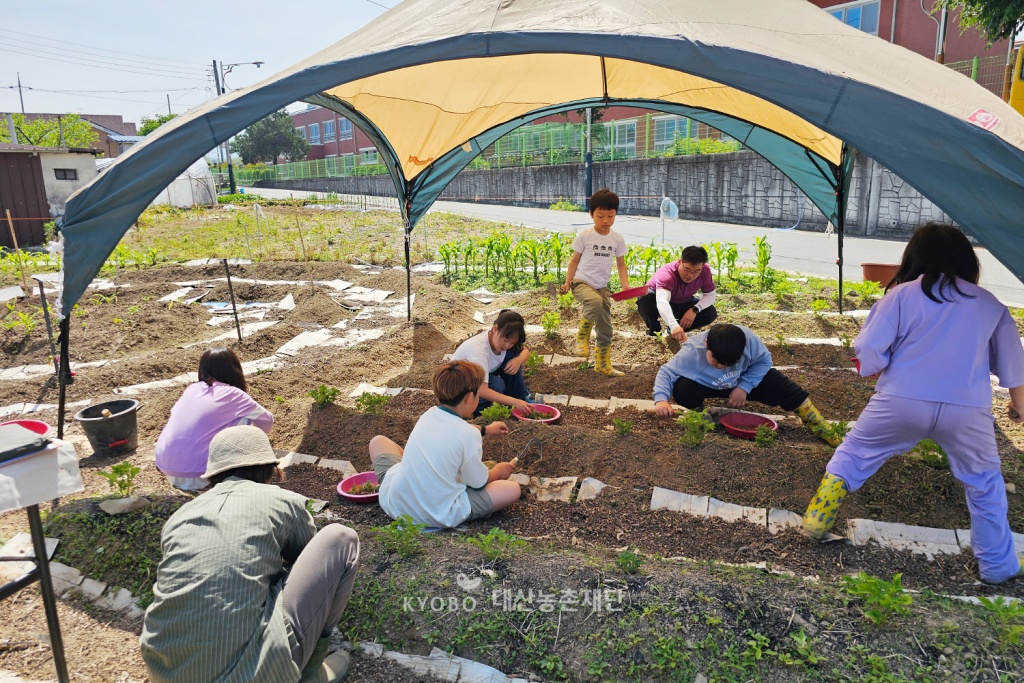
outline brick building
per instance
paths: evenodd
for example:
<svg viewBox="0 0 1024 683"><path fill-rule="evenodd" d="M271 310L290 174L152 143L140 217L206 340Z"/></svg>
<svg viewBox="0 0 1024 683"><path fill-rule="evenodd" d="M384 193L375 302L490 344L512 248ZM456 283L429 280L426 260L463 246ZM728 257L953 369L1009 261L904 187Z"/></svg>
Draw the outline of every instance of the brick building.
<svg viewBox="0 0 1024 683"><path fill-rule="evenodd" d="M365 134L348 120L329 109L311 105L304 110L290 114L296 129L311 146L306 160L315 160L338 157L343 167L374 165L379 163L377 150Z"/></svg>

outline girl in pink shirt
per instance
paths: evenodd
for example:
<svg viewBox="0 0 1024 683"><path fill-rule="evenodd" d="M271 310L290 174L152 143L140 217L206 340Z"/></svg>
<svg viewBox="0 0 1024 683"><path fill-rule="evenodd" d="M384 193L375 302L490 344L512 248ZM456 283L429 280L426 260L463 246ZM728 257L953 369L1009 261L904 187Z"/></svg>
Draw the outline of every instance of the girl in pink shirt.
<svg viewBox="0 0 1024 683"><path fill-rule="evenodd" d="M172 485L185 490L198 490L206 487L209 482L201 477L206 470L210 443L215 435L227 427L252 424L268 433L274 421L273 415L248 395L246 382L240 361L232 350L225 348L213 348L204 352L200 359L198 375L199 381L189 386L171 410L170 418L159 436L155 451L157 468L167 476Z"/></svg>
<svg viewBox="0 0 1024 683"><path fill-rule="evenodd" d="M991 405L990 373L995 374L1010 393L1009 418L1020 423L1024 400L1024 353L1015 324L1007 309L992 294L977 286L981 267L968 238L953 226L931 223L919 229L907 244L899 270L884 297L874 306L854 344L862 376L880 375L874 395L828 464L823 479L803 518L804 531L813 538L820 538L834 525L836 511L848 491L855 491L891 457L908 451L925 438L935 440L947 454L950 471L963 484L971 517L971 543L983 581L998 584L1022 573L1007 518L1007 497L996 443Z"/></svg>

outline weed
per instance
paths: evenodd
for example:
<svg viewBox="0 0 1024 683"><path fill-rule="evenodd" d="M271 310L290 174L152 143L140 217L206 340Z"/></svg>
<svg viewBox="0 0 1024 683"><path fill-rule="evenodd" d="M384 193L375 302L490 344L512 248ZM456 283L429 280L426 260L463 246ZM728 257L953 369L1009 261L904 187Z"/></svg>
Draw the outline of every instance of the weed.
<svg viewBox="0 0 1024 683"><path fill-rule="evenodd" d="M631 550L627 549L618 553L615 560L615 564L618 569L626 574L636 574L644 563L644 558Z"/></svg>
<svg viewBox="0 0 1024 683"><path fill-rule="evenodd" d="M306 499L305 504L305 508L307 512L312 517L315 513L315 504L313 499Z"/></svg>
<svg viewBox="0 0 1024 683"><path fill-rule="evenodd" d="M468 538L467 542L479 548L484 554L487 560L491 562L501 559L508 559L516 550L526 547L527 543L499 528L493 527L488 533Z"/></svg>
<svg viewBox="0 0 1024 683"><path fill-rule="evenodd" d="M853 344L853 342L851 338L848 334L843 333L838 336L842 348L846 351L851 351Z"/></svg>
<svg viewBox="0 0 1024 683"><path fill-rule="evenodd" d="M541 321L544 331L545 338L553 339L557 336L558 330L561 324L561 319L558 312L548 311L543 314Z"/></svg>
<svg viewBox="0 0 1024 683"><path fill-rule="evenodd" d="M834 421L828 425L826 436L833 436L837 437L841 440L844 439L849 430L849 426L847 421Z"/></svg>
<svg viewBox="0 0 1024 683"><path fill-rule="evenodd" d="M786 338L782 332L778 332L776 335L776 342L780 349L784 350L788 352L792 352L792 349Z"/></svg>
<svg viewBox="0 0 1024 683"><path fill-rule="evenodd" d="M677 417L676 422L683 427L683 434L680 441L687 446L695 447L703 443L707 432L713 431L715 427L713 420L709 417L707 409L698 411L694 410L688 411Z"/></svg>
<svg viewBox="0 0 1024 683"><path fill-rule="evenodd" d="M276 403L281 404L285 402L285 398L284 397L280 395L276 395L274 399Z"/></svg>
<svg viewBox="0 0 1024 683"><path fill-rule="evenodd" d="M632 430L633 423L634 422L612 417L612 421L616 434L622 436L629 434Z"/></svg>
<svg viewBox="0 0 1024 683"><path fill-rule="evenodd" d="M568 211L583 211L584 207L566 199L559 197L558 201L549 206L549 210Z"/></svg>
<svg viewBox="0 0 1024 683"><path fill-rule="evenodd" d="M912 597L908 594L904 593L901 586L902 573L896 573L890 582L860 572L855 576L849 576L843 577L847 585L846 589L848 593L861 597L869 608L864 611L864 616L876 625L883 626L891 615L901 615L909 612L909 607L912 603Z"/></svg>
<svg viewBox="0 0 1024 683"><path fill-rule="evenodd" d="M131 496L136 487L134 480L136 476L140 473L141 469L133 465L129 461L125 461L112 466L110 471L100 470L96 473L106 479L111 488L115 488L121 497L127 497Z"/></svg>
<svg viewBox="0 0 1024 683"><path fill-rule="evenodd" d="M506 420L511 416L512 409L507 406L495 403L492 403L491 405L481 411L480 416L488 423Z"/></svg>
<svg viewBox="0 0 1024 683"><path fill-rule="evenodd" d="M378 394L365 392L356 399L355 404L357 409L366 414L370 414L377 415L381 414L384 408L389 402L391 397L386 394Z"/></svg>
<svg viewBox="0 0 1024 683"><path fill-rule="evenodd" d="M575 299L571 291L564 294L558 295L557 300L558 307L561 309L571 309L575 303Z"/></svg>
<svg viewBox="0 0 1024 683"><path fill-rule="evenodd" d="M1008 599L1003 596L998 596L991 598L980 596L979 601L981 605L986 611L988 620L999 636L1000 642L1006 645L1019 645L1024 635L1024 607L1018 599Z"/></svg>
<svg viewBox="0 0 1024 683"><path fill-rule="evenodd" d="M22 336L28 337L35 328L36 324L35 318L38 312L38 310L29 314L22 311L13 311L13 319L4 322L3 327L7 329L14 330L22 329Z"/></svg>
<svg viewBox="0 0 1024 683"><path fill-rule="evenodd" d="M809 305L814 316L819 319L823 317L823 313L830 309L830 303L824 299L814 299Z"/></svg>
<svg viewBox="0 0 1024 683"><path fill-rule="evenodd" d="M422 552L421 534L426 525L416 523L409 515L401 515L385 527L374 527L370 529L372 535L379 540L384 548L391 553L395 553L404 558L410 557Z"/></svg>
<svg viewBox="0 0 1024 683"><path fill-rule="evenodd" d="M315 388L306 393L310 397L314 400L314 403L318 409L323 409L333 404L341 392L336 387L328 387L324 384L320 384Z"/></svg>
<svg viewBox="0 0 1024 683"><path fill-rule="evenodd" d="M754 440L756 445L760 447L771 447L775 442L777 436L775 430L765 424L757 426Z"/></svg>
<svg viewBox="0 0 1024 683"><path fill-rule="evenodd" d="M584 371L590 370L592 366L588 361L582 361L577 364L577 370ZM1024 455L1021 456L1024 458Z"/></svg>
<svg viewBox="0 0 1024 683"><path fill-rule="evenodd" d="M924 439L913 448L911 453L915 454L922 463L935 469L949 469L949 464L947 456L943 449L934 441L930 439Z"/></svg>
<svg viewBox="0 0 1024 683"><path fill-rule="evenodd" d="M523 364L523 371L524 377L530 377L537 373L539 366L543 364L543 357L537 351L531 351L529 356Z"/></svg>
<svg viewBox="0 0 1024 683"><path fill-rule="evenodd" d="M818 664L823 659L814 654L814 639L807 635L802 627L798 632L790 634L790 638L794 641L793 647L796 655L795 657L791 654L787 652L778 652L778 658L781 664L792 665L801 664L805 666L812 666Z"/></svg>

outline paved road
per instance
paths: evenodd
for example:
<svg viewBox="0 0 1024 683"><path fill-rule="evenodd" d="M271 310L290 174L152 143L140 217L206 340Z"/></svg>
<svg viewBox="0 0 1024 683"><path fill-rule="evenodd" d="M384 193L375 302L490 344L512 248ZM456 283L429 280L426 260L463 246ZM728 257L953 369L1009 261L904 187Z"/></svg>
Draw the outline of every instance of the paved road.
<svg viewBox="0 0 1024 683"><path fill-rule="evenodd" d="M792 230L780 230L706 221L677 220L664 222L665 242L674 246L719 241L738 242L741 262L754 260L754 237L768 235L773 249L771 264L775 268L823 277L837 277L838 239L833 235ZM439 201L430 209L497 221L503 221L551 231L573 232L591 225L586 213L557 211L542 209ZM860 263L899 263L905 244L897 241L846 237L844 241L844 280L862 281ZM982 267L981 284L1006 304L1015 307L1024 307L1024 285L986 250L978 247L977 251ZM660 244L662 237L662 220L652 217L623 215L616 220L615 228L628 242L647 244L653 239ZM257 188L250 191L269 197L308 197L312 192Z"/></svg>

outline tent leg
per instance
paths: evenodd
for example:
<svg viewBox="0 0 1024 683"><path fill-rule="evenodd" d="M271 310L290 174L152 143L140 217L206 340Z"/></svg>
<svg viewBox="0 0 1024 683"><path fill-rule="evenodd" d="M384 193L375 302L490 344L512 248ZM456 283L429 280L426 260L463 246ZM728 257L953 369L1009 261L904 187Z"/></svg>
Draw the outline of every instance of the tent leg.
<svg viewBox="0 0 1024 683"><path fill-rule="evenodd" d="M409 228L405 229L405 256L407 276L407 321L411 321L411 259L410 244L411 236Z"/></svg>
<svg viewBox="0 0 1024 683"><path fill-rule="evenodd" d="M66 315L59 323L60 361L58 376L59 387L57 433L57 439L63 439L66 404L66 388L70 374L69 339L69 329L70 315Z"/></svg>

